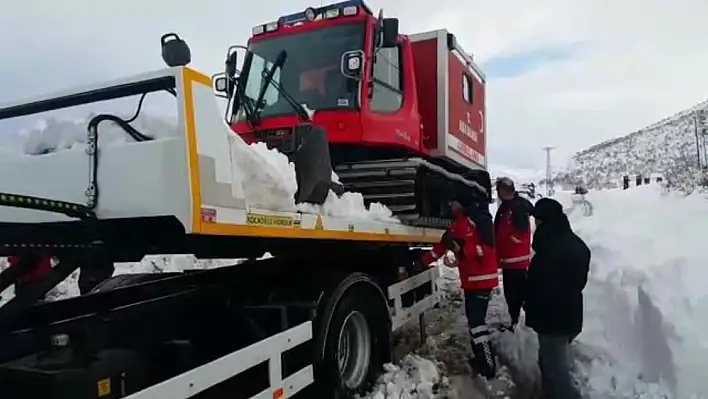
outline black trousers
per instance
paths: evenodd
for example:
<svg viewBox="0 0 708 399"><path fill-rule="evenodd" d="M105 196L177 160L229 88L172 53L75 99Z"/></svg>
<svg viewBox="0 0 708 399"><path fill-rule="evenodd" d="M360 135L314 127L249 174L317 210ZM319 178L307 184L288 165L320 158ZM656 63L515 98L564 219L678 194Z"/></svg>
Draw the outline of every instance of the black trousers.
<svg viewBox="0 0 708 399"><path fill-rule="evenodd" d="M504 296L507 304L508 310L512 320L512 324L517 325L524 298L524 293L527 277L527 270L523 269L502 269Z"/></svg>
<svg viewBox="0 0 708 399"><path fill-rule="evenodd" d="M470 334L472 351L474 356L470 362L470 364L474 371L487 378L493 378L496 373L496 355L491 340L491 335L489 329L486 324L486 316L491 293L490 289L483 291L465 291L465 310Z"/></svg>
<svg viewBox="0 0 708 399"><path fill-rule="evenodd" d="M575 336L544 334L538 334L539 346L538 357L539 355L539 367L541 372L543 393L547 399L580 399L581 396L572 382L570 352L570 344Z"/></svg>

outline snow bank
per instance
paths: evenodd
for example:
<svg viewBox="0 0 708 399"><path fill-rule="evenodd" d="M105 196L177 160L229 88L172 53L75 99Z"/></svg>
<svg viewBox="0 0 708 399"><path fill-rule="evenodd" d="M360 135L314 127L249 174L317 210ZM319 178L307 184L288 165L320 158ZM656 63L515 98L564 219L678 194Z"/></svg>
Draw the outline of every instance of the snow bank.
<svg viewBox="0 0 708 399"><path fill-rule="evenodd" d="M593 255L588 284L585 291L585 327L572 347L576 377L587 398L708 398L708 381L703 374L708 367L708 293L704 285L708 277L702 245L708 230L701 215L708 215L708 201L697 194L688 197L664 192L659 186L653 185L627 190L592 191L586 196L593 206L593 215L585 218L581 212L570 213L574 229L588 243ZM514 362L517 368L516 382L522 384L538 378L538 370L535 364L537 345L533 332L522 326L515 334L499 333L496 338L502 357ZM568 210L572 207L572 193L559 193L558 198ZM498 304L496 312L506 318L503 304ZM496 313L492 304L490 314Z"/></svg>
<svg viewBox="0 0 708 399"><path fill-rule="evenodd" d="M708 292L705 283L708 279L704 248L708 228L702 215L708 215L708 200L697 194L686 197L664 192L659 186L653 185L633 189L592 192L587 196L594 206L594 216L573 221L577 231L587 242L594 254L586 296L586 326L579 338L579 342L595 348L602 354L600 359L579 364L588 376L586 383L596 395L606 395L625 387L641 394L651 395L661 391L669 397L682 398L708 397L708 381L703 373L708 367ZM641 383L631 386L637 378Z"/></svg>
<svg viewBox="0 0 708 399"><path fill-rule="evenodd" d="M325 215L393 222L398 222L389 209L377 202L366 208L362 195L357 193L346 193L339 197L331 191L323 205L304 204L295 205L294 196L297 190L294 166L286 156L274 150L269 150L264 143L255 143L248 145L233 134L230 141L232 159L236 162L245 182L243 189L250 206L258 209L310 213ZM68 150L85 150L87 140L87 124L97 114L91 114L82 119L72 118L42 120L30 129L20 132L23 143L24 155L37 155ZM154 115L143 114L130 124L143 134L157 139L176 136L177 129L173 118ZM99 137L99 147L125 144L135 141L113 121L105 121L100 124ZM333 171L333 181L339 181L338 177Z"/></svg>

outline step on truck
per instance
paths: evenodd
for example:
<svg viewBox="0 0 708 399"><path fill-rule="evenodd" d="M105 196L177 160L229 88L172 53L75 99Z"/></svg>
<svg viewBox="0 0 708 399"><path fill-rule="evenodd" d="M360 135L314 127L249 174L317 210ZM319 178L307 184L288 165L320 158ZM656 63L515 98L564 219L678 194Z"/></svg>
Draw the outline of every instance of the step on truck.
<svg viewBox="0 0 708 399"><path fill-rule="evenodd" d="M52 256L59 260L44 277L0 307L0 386L3 398L101 399L246 398L353 398L369 389L385 363L392 361L392 336L440 302L436 267L423 271L410 269L422 249L440 240L442 229L394 220L333 216L290 209L266 209L250 197L269 165L253 171L252 162L259 159L232 124L226 124L213 92L229 94L227 114L244 112L255 121L272 87L302 118L293 129L299 137L294 150L282 152L294 163L298 191L291 196L292 203L322 203L322 184L336 193L352 189L333 178L328 127L288 93L288 87L273 81L284 61L258 67L264 82L256 92L245 91L233 64L227 63L226 74L210 78L188 67L191 52L175 33L162 37L163 56L168 68L0 107L0 121L85 105L111 107L115 100L140 96L136 116L123 119L114 112L94 114L86 125L84 148L0 160L0 256ZM150 254L191 254L200 259L230 258L243 260L230 266L174 272L127 274L110 277L82 295L55 301L44 300L45 294L76 272L89 275L110 262L135 262ZM165 91L177 109L173 126L153 136L135 126L145 97ZM0 294L31 271L11 266L0 273ZM124 132L129 141L120 145L101 144L101 132L110 127ZM314 21L334 8L328 6L304 12ZM382 34L381 24L366 24L365 35ZM432 160L416 159L417 163L446 175ZM372 19L362 5L355 5L363 21ZM370 57L356 53L363 65L370 65ZM343 15L352 12L349 4L338 10ZM342 53L348 67L353 53ZM256 57L248 50L245 59Z"/></svg>

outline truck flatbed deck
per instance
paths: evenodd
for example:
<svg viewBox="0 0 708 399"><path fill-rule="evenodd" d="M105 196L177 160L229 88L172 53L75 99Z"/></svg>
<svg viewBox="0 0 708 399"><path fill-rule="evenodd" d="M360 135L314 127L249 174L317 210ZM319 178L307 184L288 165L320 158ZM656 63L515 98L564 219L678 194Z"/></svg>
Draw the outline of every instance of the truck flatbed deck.
<svg viewBox="0 0 708 399"><path fill-rule="evenodd" d="M169 249L158 243L157 236L168 237L173 241L183 235L183 242L194 251L192 242L206 243L209 237L225 236L282 239L341 240L416 244L437 242L442 230L405 225L397 221L376 220L371 218L352 218L258 209L259 203L251 204L248 197L249 187L263 182L251 179L261 171L245 171L238 158L260 156L227 128L220 116L209 78L187 67L175 67L84 88L76 91L58 93L0 108L0 119L156 91L174 92L178 118L174 122L174 131L165 133L151 141L101 146L96 158L84 151L65 150L49 154L0 161L0 198L7 198L0 208L0 241L4 246L3 253L11 252L13 246L23 244L25 233L35 236L31 244L41 246L83 245L101 238L140 236L146 247L152 247L159 252ZM31 227L35 223L46 225L46 237L37 236L37 230ZM78 208L85 221L71 221L78 216L68 211ZM100 125L94 131L100 144ZM86 226L90 226L93 235L85 235ZM94 177L91 172L94 164L99 164ZM42 176L43 182L39 185L36 176Z"/></svg>

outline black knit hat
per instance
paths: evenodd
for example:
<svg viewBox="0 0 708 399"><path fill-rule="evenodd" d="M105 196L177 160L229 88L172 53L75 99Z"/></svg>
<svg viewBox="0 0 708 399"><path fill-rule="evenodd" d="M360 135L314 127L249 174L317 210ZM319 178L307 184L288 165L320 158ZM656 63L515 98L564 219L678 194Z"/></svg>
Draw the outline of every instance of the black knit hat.
<svg viewBox="0 0 708 399"><path fill-rule="evenodd" d="M536 218L542 221L551 221L559 219L565 217L565 216L562 204L555 200L550 198L541 198L535 203L532 215Z"/></svg>

